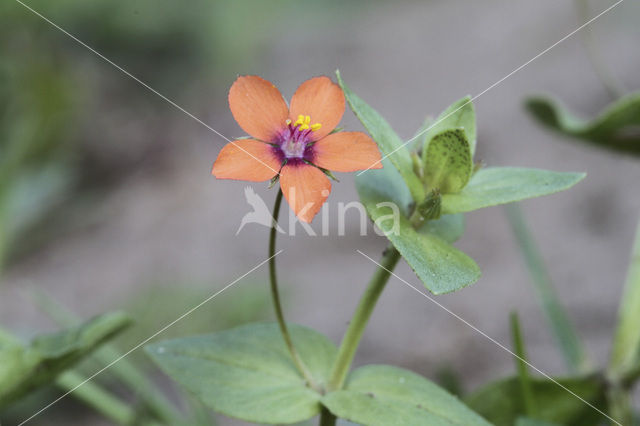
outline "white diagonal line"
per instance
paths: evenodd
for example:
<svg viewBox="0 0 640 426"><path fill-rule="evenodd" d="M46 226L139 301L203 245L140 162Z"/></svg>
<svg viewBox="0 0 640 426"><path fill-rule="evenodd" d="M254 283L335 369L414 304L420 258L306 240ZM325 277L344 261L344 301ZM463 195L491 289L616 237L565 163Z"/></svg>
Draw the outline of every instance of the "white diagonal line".
<svg viewBox="0 0 640 426"><path fill-rule="evenodd" d="M546 378L578 399L614 423L620 426L624 426L612 418L601 410L560 383L549 375L526 360L516 354L508 348L478 328L437 301L432 297L414 286L364 253L359 250L355 250L359 253L372 262L392 275L410 288L417 292L460 321L517 359L523 362Z"/></svg>
<svg viewBox="0 0 640 426"><path fill-rule="evenodd" d="M432 124L408 140L388 154L383 156L383 157L372 164L366 169L359 172L358 176L375 166L379 163L407 145L414 140L427 132L436 125L455 113L497 86L507 79L527 66L566 40L590 24L603 15L607 13L624 1L625 0L618 0L618 1L562 38L533 57L494 83L478 94L473 97L456 109L452 111L443 117L437 120Z"/></svg>
<svg viewBox="0 0 640 426"><path fill-rule="evenodd" d="M180 316L165 326L149 337L145 339L122 355L111 362L53 401L20 423L18 426L22 426L64 398L86 383L94 378L121 360L147 343L154 338L168 329L223 292L230 287L237 283L276 256L284 251L281 249L273 255L258 264L242 275L195 306L190 309Z"/></svg>
<svg viewBox="0 0 640 426"><path fill-rule="evenodd" d="M123 73L147 89L167 102L174 107L179 110L231 144L273 171L277 175L279 170L276 170L243 148L235 142L228 138L212 127L178 104L144 82L108 58L49 19L20 0L14 0L18 3L81 45Z"/></svg>

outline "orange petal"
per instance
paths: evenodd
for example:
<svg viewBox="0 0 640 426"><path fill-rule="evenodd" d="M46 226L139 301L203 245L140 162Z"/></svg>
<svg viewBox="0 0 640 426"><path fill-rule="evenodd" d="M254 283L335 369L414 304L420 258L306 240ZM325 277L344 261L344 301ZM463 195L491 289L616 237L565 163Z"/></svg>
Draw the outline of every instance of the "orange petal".
<svg viewBox="0 0 640 426"><path fill-rule="evenodd" d="M380 153L376 144L369 136L361 132L340 132L329 135L318 141L312 145L312 153L311 161L317 166L334 171L341 172L349 172L367 169L377 169L382 168Z"/></svg>
<svg viewBox="0 0 640 426"><path fill-rule="evenodd" d="M244 139L229 143L222 148L213 166L212 173L216 178L223 179L231 179L251 181L257 182L269 180L278 173L281 165L281 161L278 157L272 146L266 143L250 139Z"/></svg>
<svg viewBox="0 0 640 426"><path fill-rule="evenodd" d="M295 123L299 115L310 116L311 119L310 124L321 123L321 128L311 133L311 140L318 140L327 135L338 125L345 111L345 99L341 88L327 77L323 76L313 78L306 81L300 85L291 99L290 112L289 118Z"/></svg>
<svg viewBox="0 0 640 426"><path fill-rule="evenodd" d="M323 172L317 168L302 162L290 162L282 168L280 175L280 184L285 198L296 215L301 220L305 222L310 223L330 194L331 188L331 182Z"/></svg>
<svg viewBox="0 0 640 426"><path fill-rule="evenodd" d="M268 142L273 142L278 133L284 128L288 113L288 107L279 90L270 82L258 76L239 76L233 84L229 92L229 106L236 121L245 132L257 139Z"/></svg>

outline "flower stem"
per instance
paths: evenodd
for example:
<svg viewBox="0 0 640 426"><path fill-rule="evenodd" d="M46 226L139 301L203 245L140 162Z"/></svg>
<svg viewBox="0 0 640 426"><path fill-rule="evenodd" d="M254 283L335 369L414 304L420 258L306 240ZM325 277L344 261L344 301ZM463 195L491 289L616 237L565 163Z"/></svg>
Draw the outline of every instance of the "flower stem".
<svg viewBox="0 0 640 426"><path fill-rule="evenodd" d="M334 363L328 386L328 391L337 390L342 388L365 328L378 299L382 292L393 270L400 258L400 254L394 247L387 247L381 261L381 266L377 269L359 303L341 343L336 360Z"/></svg>
<svg viewBox="0 0 640 426"><path fill-rule="evenodd" d="M315 382L309 370L303 362L295 348L287 327L284 317L279 294L276 271L275 254L277 230L277 225L283 194L281 190L279 190L275 201L273 215L274 220L271 228L269 242L269 272L271 293L277 319L281 333L295 365L306 381L308 386L318 391L322 391Z"/></svg>

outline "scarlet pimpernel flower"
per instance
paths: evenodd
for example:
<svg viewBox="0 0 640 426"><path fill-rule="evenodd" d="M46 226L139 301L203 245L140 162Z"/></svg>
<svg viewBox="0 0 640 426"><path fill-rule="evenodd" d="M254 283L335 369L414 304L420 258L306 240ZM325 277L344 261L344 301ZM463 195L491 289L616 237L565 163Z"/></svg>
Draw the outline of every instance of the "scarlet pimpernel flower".
<svg viewBox="0 0 640 426"><path fill-rule="evenodd" d="M334 132L344 113L345 99L341 88L325 76L311 78L299 86L288 105L279 91L272 83L258 76L240 76L233 84L229 93L229 105L236 122L253 138L236 140L224 146L213 165L212 174L218 179L232 179L259 182L278 178L285 198L299 219L310 223L330 194L331 187L329 171L350 172L372 168L381 168L380 153L374 141L367 135L361 132Z"/></svg>

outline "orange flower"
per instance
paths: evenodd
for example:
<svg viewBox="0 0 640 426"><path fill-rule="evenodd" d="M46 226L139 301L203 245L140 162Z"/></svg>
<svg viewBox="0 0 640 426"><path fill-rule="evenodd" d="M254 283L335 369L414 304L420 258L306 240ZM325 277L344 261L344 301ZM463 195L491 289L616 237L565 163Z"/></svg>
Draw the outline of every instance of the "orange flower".
<svg viewBox="0 0 640 426"><path fill-rule="evenodd" d="M252 181L267 181L278 176L284 197L300 220L310 223L330 194L331 184L326 171L349 172L371 168L381 168L379 151L374 141L367 135L361 132L333 132L344 114L345 100L341 88L325 76L312 78L300 85L293 96L289 108L279 91L273 84L257 76L241 76L233 84L229 93L229 105L235 120L254 139L240 139L226 145L221 151L213 166L212 173L216 178Z"/></svg>

